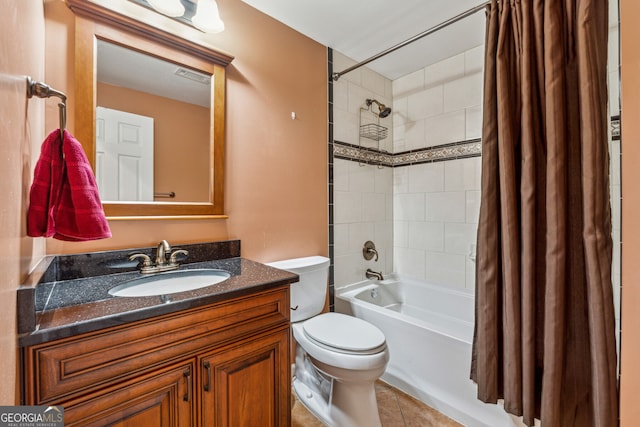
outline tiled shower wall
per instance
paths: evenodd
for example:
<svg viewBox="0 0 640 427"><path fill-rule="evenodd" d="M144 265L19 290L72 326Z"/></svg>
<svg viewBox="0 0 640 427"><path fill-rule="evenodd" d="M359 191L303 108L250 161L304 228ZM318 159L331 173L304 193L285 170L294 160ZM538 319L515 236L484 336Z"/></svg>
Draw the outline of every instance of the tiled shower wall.
<svg viewBox="0 0 640 427"><path fill-rule="evenodd" d="M610 137L610 181L613 235L613 250L612 273L616 322L616 329L619 347L621 281L621 171L621 140L619 119L620 115L620 69L619 46L619 8L618 1L612 0L609 5L608 76L609 104L609 114L613 118Z"/></svg>
<svg viewBox="0 0 640 427"><path fill-rule="evenodd" d="M480 196L480 158L477 152L464 159L448 158L444 160L394 168L394 270L399 273L441 285L474 288L474 265L470 254L475 252L475 248ZM394 153L478 139L481 135L481 112L482 90L483 48L479 46L393 81L394 117Z"/></svg>
<svg viewBox="0 0 640 427"><path fill-rule="evenodd" d="M333 171L334 205L333 223L334 227L334 283L336 287L365 280L365 271L368 267L375 271L386 273L393 271L393 170L389 167L342 159L334 155ZM389 129L387 137L379 142L359 137L360 113L361 108L366 108L366 99L374 99L388 106L392 106L392 92L391 81L373 72L367 68L362 68L346 74L333 84L333 101L334 141L379 151L392 151L392 116L380 120L379 125ZM379 255L379 261L365 261L362 254L363 244L369 240L374 241ZM338 52L333 51L333 70L343 70L355 63ZM371 121L371 114L366 113L362 116Z"/></svg>
<svg viewBox="0 0 640 427"><path fill-rule="evenodd" d="M480 197L480 169L479 144L467 144L467 149L460 151L461 142L477 142L481 135L481 115L483 46L479 46L391 82L364 67L344 75L333 84L334 156L333 182L334 186L334 282L337 287L362 280L367 267L385 273L396 272L447 286L474 288L474 264L469 254L474 253ZM620 139L612 125L611 151L611 192L614 242L613 279L617 318L619 320L620 266ZM390 128L390 135L378 145L358 137L359 111L367 98L374 98L394 109L392 115L379 123ZM609 73L610 115L619 116L618 2L610 2ZM342 149L362 152L362 147L391 154L392 161L378 165L350 160L335 154ZM367 240L374 240L381 258L377 263L362 259L362 245ZM342 70L355 63L334 50L333 55L333 70Z"/></svg>
<svg viewBox="0 0 640 427"><path fill-rule="evenodd" d="M394 272L448 286L473 287L473 264L469 257L474 248L479 202L480 179L479 140L480 135L483 49L478 47L391 82L364 67L347 74L333 84L334 156L334 283L336 287L364 280L367 267L383 273ZM359 137L360 114L367 98L373 98L394 108L391 116L378 123L389 128L389 135L379 143ZM369 149L373 152L395 154L378 164L344 154L345 149L367 154ZM366 240L374 240L380 256L378 262L363 260L362 247ZM333 55L334 70L342 70L354 62L334 50Z"/></svg>

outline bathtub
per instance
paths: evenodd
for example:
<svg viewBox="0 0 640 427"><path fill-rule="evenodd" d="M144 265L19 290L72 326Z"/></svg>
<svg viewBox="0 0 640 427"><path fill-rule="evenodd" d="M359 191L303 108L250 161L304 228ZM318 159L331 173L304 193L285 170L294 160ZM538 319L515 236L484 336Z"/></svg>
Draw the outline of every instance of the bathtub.
<svg viewBox="0 0 640 427"><path fill-rule="evenodd" d="M474 301L472 293L464 290L456 290L411 279L396 277L388 280L361 282L336 289L335 311L353 315L368 321L382 330L385 335L390 353L390 359L387 369L381 379L463 424L470 427L481 426L485 427L522 426L520 420L505 413L500 405L486 404L476 399L476 385L469 379L473 325Z"/></svg>

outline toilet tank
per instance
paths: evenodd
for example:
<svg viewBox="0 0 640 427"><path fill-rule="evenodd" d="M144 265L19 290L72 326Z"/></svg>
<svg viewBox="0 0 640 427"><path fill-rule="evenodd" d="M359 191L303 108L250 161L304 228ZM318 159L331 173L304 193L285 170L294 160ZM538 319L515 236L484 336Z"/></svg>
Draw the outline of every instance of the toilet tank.
<svg viewBox="0 0 640 427"><path fill-rule="evenodd" d="M291 322L298 322L312 317L322 312L325 302L327 290L330 259L322 256L307 257L284 260L268 263L266 265L291 272L299 275L299 282L291 284L290 289Z"/></svg>

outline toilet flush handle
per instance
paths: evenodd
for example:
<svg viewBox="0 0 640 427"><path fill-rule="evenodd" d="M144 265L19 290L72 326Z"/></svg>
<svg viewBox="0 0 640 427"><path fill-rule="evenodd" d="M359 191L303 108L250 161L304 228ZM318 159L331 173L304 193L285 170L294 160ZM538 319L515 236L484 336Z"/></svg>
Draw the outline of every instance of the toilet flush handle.
<svg viewBox="0 0 640 427"><path fill-rule="evenodd" d="M299 308L299 305L294 306L296 307L290 307L290 310L295 311Z"/></svg>

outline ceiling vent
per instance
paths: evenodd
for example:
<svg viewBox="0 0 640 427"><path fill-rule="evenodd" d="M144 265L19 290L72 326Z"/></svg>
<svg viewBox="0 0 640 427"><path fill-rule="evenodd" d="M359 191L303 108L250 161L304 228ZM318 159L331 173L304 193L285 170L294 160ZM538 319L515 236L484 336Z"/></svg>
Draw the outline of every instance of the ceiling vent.
<svg viewBox="0 0 640 427"><path fill-rule="evenodd" d="M204 85L209 85L211 80L211 76L193 71L181 67L176 70L175 74L181 77L200 83Z"/></svg>

